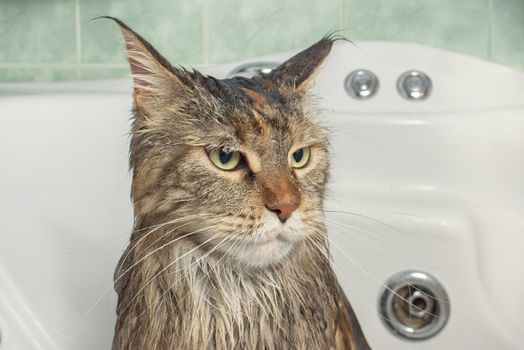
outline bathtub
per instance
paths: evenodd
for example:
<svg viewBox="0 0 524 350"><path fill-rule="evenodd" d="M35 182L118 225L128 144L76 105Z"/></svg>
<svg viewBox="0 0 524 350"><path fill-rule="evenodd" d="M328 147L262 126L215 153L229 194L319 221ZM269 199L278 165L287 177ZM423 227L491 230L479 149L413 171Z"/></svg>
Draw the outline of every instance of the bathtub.
<svg viewBox="0 0 524 350"><path fill-rule="evenodd" d="M335 268L373 349L524 349L524 188L524 74L513 69L458 54L404 43L362 42L358 47L347 43L337 44L315 85L322 120L331 133L332 174L325 206ZM131 99L130 80L117 80L39 84L0 84L0 350L51 349L110 349L115 319L116 296L111 287L113 271L131 232L133 222L127 156ZM427 283L435 282L444 294L434 298L449 317L436 315L441 330L424 339L406 339L384 313L385 295L396 287L392 281L405 281L407 276L420 276ZM415 69L430 77L433 87L425 100L409 100L401 96L396 82L402 73ZM373 72L378 79L378 89L372 98L355 99L344 89L347 75L358 68ZM205 72L222 78L244 62L206 68ZM280 62L293 53L289 52L249 61Z"/></svg>

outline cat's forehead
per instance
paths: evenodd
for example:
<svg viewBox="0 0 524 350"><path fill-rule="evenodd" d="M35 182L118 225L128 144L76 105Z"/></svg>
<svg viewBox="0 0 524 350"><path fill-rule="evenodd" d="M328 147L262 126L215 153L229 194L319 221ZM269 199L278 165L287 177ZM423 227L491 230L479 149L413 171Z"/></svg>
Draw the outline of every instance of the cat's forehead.
<svg viewBox="0 0 524 350"><path fill-rule="evenodd" d="M231 112L227 119L227 129L223 129L227 135L228 141L227 145L233 148L244 150L249 150L261 156L266 155L273 156L278 153L279 154L286 155L292 147L299 147L325 143L325 136L322 128L316 123L303 115L301 111L288 108L279 108L272 105L268 104L261 108L256 100L255 104L245 105L241 108Z"/></svg>
<svg viewBox="0 0 524 350"><path fill-rule="evenodd" d="M254 143L268 146L280 141L284 142L297 137L301 137L302 132L311 122L304 118L301 104L289 97L285 97L278 89L261 79L234 78L217 81L219 91L212 91L219 101L223 121L230 127L234 129L236 140L241 143Z"/></svg>
<svg viewBox="0 0 524 350"><path fill-rule="evenodd" d="M259 110L280 110L289 106L290 96L285 97L281 90L277 88L274 83L259 76L252 77L254 78L236 77L219 80L211 77L207 77L206 82L206 87L210 93L220 99L222 103L232 106L253 108Z"/></svg>
<svg viewBox="0 0 524 350"><path fill-rule="evenodd" d="M218 79L209 76L197 75L195 80L200 87L198 97L186 100L186 106L185 115L190 115L192 128L181 131L181 135L191 134L196 145L205 145L210 148L219 147L242 150L247 149L257 153L287 153L293 145L310 145L324 143L326 139L322 128L312 118L315 113L303 97L291 89L287 91L284 87L262 77L246 78Z"/></svg>

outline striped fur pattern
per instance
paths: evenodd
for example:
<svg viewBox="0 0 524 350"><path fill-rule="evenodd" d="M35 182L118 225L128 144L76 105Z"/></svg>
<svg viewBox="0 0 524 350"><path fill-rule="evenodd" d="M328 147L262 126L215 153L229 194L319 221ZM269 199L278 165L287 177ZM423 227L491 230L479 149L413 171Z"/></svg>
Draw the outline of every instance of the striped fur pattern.
<svg viewBox="0 0 524 350"><path fill-rule="evenodd" d="M344 297L331 266L322 209L325 186L329 171L326 133L315 120L308 91L312 79L331 49L333 38L327 37L284 63L270 74L250 79L240 78L220 80L170 65L150 44L119 20L114 19L123 31L134 81L134 116L131 137L130 162L133 173L132 195L136 225L115 273L115 287L118 294L117 321L112 349L344 349L357 348L351 337L340 328L340 319L350 325L348 317L340 317L345 310ZM222 171L211 163L207 152L218 147L241 152L243 159L237 170ZM278 201L295 200L300 205L284 223L267 206L268 198ZM311 148L311 157L307 166L301 169L290 168L290 156L295 150L306 146Z"/></svg>

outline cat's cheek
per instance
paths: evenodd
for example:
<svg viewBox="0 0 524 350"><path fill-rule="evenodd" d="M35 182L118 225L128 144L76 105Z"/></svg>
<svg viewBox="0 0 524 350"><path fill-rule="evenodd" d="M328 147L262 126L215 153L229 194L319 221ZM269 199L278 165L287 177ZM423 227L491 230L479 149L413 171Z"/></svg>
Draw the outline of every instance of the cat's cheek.
<svg viewBox="0 0 524 350"><path fill-rule="evenodd" d="M318 191L312 191L310 190L306 191L302 190L302 199L301 204L297 212L300 216L303 221L305 218L312 219L317 221L323 219L320 217L316 217L322 209L322 200L319 196Z"/></svg>

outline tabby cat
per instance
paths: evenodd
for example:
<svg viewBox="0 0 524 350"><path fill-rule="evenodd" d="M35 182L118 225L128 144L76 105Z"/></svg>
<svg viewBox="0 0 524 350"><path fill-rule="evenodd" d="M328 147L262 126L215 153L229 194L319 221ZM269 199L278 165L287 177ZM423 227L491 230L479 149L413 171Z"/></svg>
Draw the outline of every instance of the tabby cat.
<svg viewBox="0 0 524 350"><path fill-rule="evenodd" d="M360 327L331 267L323 210L323 200L328 172L328 143L324 129L314 121L315 111L311 104L308 90L313 78L328 55L335 39L329 35L285 62L269 74L252 78L218 79L171 65L149 43L118 19L113 18L123 31L133 78L133 122L131 134L130 163L133 173L132 194L136 226L115 273L115 287L118 294L117 320L113 345L114 350L131 349L369 349Z"/></svg>

